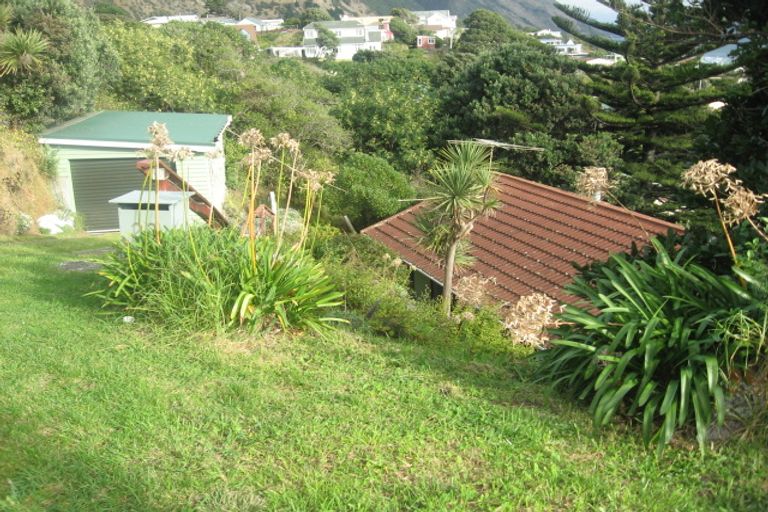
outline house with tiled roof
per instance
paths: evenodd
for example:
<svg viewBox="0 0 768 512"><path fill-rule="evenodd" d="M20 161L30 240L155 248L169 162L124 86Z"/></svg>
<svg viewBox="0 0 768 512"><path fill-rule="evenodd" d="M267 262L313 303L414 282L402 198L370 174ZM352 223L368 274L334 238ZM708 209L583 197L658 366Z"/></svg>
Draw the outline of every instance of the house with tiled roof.
<svg viewBox="0 0 768 512"><path fill-rule="evenodd" d="M633 246L645 246L652 237L672 232L683 233L680 226L603 202L510 175L498 174L496 181L499 208L490 216L477 221L469 236L473 261L470 267L459 272L456 276L476 274L491 280L486 291L495 300L503 304L515 304L520 297L542 292L564 304L574 299L565 293L564 288L578 272L575 267L606 260L611 254L630 251ZM435 297L442 287L443 270L435 254L420 245L421 232L416 226L417 215L424 204L420 203L363 230L364 234L379 241L395 253L414 270L414 285L418 294L428 291Z"/></svg>

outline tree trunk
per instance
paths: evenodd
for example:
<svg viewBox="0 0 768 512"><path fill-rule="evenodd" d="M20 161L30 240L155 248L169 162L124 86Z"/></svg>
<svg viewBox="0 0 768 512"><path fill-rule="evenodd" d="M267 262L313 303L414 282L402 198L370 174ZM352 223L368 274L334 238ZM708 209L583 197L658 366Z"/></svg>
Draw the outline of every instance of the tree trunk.
<svg viewBox="0 0 768 512"><path fill-rule="evenodd" d="M456 240L449 246L448 254L445 263L445 270L443 288L443 311L447 318L451 316L452 297L453 277L456 253L460 240Z"/></svg>

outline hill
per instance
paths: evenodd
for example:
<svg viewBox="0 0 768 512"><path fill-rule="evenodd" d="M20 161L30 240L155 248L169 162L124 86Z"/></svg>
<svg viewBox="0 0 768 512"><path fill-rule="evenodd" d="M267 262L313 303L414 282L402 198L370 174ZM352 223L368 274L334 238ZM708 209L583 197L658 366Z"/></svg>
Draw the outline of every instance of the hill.
<svg viewBox="0 0 768 512"><path fill-rule="evenodd" d="M554 0L411 0L266 0L241 0L227 3L230 9L243 16L250 15L263 16L288 15L305 6L321 6L337 17L340 13L357 14L388 14L393 7L404 7L414 10L448 9L463 18L476 9L483 8L500 13L512 23L521 27L555 27L550 18L557 12L554 6ZM205 0L110 0L116 5L123 8L136 18L141 18L156 15L201 13L205 11ZM87 4L101 4L108 3L103 0L80 0Z"/></svg>

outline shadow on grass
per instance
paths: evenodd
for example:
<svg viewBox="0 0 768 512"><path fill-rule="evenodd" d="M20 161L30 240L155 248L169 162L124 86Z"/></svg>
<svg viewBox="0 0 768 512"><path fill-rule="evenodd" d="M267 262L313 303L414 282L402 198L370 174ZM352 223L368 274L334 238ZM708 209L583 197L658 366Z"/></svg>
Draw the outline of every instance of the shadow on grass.
<svg viewBox="0 0 768 512"><path fill-rule="evenodd" d="M99 256L91 254L77 254L84 251L88 252L109 247L113 241L111 237L87 237L74 238L38 237L20 237L0 247L0 255L4 263L4 268L8 273L7 282L15 294L28 300L43 303L57 303L63 306L95 313L100 310L100 301L96 297L84 295L97 288L98 277L95 271L82 272L65 270L58 267L62 262L73 260L93 260Z"/></svg>
<svg viewBox="0 0 768 512"><path fill-rule="evenodd" d="M89 453L85 450L62 449L61 444L52 437L36 432L23 436L25 446L19 446L4 458L5 462L0 468L0 510L15 511L41 510L56 511L89 510L125 510L146 511L159 509L156 501L152 499L151 483L141 472L141 467L115 463L107 458L108 451L105 446L104 457L98 452ZM0 435L0 440L9 450L14 448L6 443ZM14 435L12 439L20 439Z"/></svg>
<svg viewBox="0 0 768 512"><path fill-rule="evenodd" d="M378 353L386 358L388 366L395 368L406 367L435 375L436 388L449 383L462 388L471 388L477 390L483 398L492 404L508 407L523 407L533 409L545 415L563 415L574 416L582 409L564 398L545 384L535 382L535 362L526 357L503 352L480 349L451 342L422 343L399 339L365 336L366 340L378 347ZM448 397L451 392L449 387L444 386L437 391ZM360 334L350 331L355 336ZM339 357L344 354L339 350Z"/></svg>

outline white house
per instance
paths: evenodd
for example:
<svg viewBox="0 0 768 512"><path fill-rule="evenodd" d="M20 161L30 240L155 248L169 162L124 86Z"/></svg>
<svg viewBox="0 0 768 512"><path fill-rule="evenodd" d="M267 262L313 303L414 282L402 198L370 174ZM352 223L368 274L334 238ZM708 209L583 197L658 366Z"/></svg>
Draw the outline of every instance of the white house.
<svg viewBox="0 0 768 512"><path fill-rule="evenodd" d="M548 38L553 39L562 40L563 36L561 31L554 30L548 29L543 29L533 33L533 36L537 38Z"/></svg>
<svg viewBox="0 0 768 512"><path fill-rule="evenodd" d="M573 56L582 56L587 54L583 51L581 43L576 43L571 39L569 39L565 42L560 42L559 44L555 44L554 46L558 53L562 55Z"/></svg>
<svg viewBox="0 0 768 512"><path fill-rule="evenodd" d="M450 10L433 10L429 11L415 11L411 12L420 19L418 23L421 28L432 31L438 37L442 39L453 37L456 31L458 16L450 14Z"/></svg>
<svg viewBox="0 0 768 512"><path fill-rule="evenodd" d="M247 17L234 24L240 26L252 26L256 32L264 32L278 30L283 28L284 21L282 18L272 19L264 19Z"/></svg>
<svg viewBox="0 0 768 512"><path fill-rule="evenodd" d="M548 29L544 29L529 34L536 38L543 44L554 47L557 52L561 55L574 56L584 56L588 54L583 49L581 43L577 43L570 39L563 41L562 32Z"/></svg>
<svg viewBox="0 0 768 512"><path fill-rule="evenodd" d="M322 57L324 50L318 46L317 39L319 35L319 29L324 28L335 34L340 44L336 47L335 58L339 60L350 60L359 51L363 50L382 51L382 33L379 28L371 29L357 21L326 21L311 23L304 27L304 44L306 57Z"/></svg>
<svg viewBox="0 0 768 512"><path fill-rule="evenodd" d="M599 57L586 60L585 62L590 65L601 66L612 66L619 62L624 61L624 57L616 53L612 53L607 56L603 57Z"/></svg>
<svg viewBox="0 0 768 512"><path fill-rule="evenodd" d="M394 16L365 16L355 17L344 14L340 17L340 21L356 21L364 25L367 31L371 32L379 30L382 34L382 41L385 42L393 40L394 36L390 29L390 23L393 17Z"/></svg>

